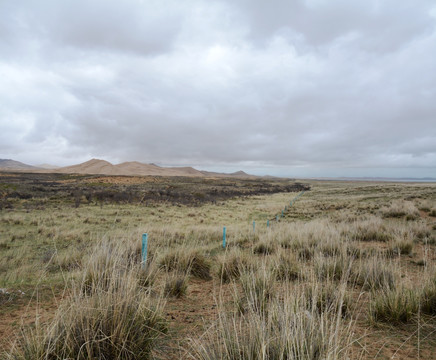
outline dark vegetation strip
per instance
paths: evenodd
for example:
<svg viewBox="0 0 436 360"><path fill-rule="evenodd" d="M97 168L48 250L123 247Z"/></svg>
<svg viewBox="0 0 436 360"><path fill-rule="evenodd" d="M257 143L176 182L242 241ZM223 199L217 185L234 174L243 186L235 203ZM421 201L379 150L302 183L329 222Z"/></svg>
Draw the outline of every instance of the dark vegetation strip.
<svg viewBox="0 0 436 360"><path fill-rule="evenodd" d="M0 173L0 208L11 208L15 199L35 200L36 206L39 200L42 207L44 201L49 200L53 202L69 202L78 207L82 203L94 204L127 203L142 204L147 205L151 203L163 202L195 206L238 197L310 190L309 185L299 183L289 179L258 179L210 178L180 177L160 177L156 176L144 177L127 177L113 176L113 178L123 178L127 180L130 178L151 180L132 184L119 182L109 183L101 181L102 175L78 175L23 173ZM108 179L112 176L103 176Z"/></svg>

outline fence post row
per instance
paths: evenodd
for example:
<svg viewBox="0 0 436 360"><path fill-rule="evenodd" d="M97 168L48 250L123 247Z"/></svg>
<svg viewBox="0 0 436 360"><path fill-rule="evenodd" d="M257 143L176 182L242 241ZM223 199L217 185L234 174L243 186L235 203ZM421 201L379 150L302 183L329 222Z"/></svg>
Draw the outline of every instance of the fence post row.
<svg viewBox="0 0 436 360"><path fill-rule="evenodd" d="M147 259L148 245L148 234L146 233L145 232L142 236L141 260L142 268L145 268ZM226 248L226 227L223 227L223 242L222 244L223 248ZM290 201L290 206L292 206L293 202L298 198L305 192L303 191L298 195L294 198L294 199ZM253 221L253 233L255 233L255 221ZM276 215L276 220L278 223L279 219L279 215ZM269 228L270 224L269 220L267 220L267 227ZM282 217L284 217L284 212L282 209L281 216ZM289 210L288 209L286 205L285 207L285 211Z"/></svg>

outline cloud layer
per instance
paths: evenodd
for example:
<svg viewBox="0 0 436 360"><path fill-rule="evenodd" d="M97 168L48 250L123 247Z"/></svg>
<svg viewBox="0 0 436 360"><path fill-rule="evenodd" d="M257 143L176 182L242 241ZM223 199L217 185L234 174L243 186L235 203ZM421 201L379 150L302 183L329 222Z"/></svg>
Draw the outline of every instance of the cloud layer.
<svg viewBox="0 0 436 360"><path fill-rule="evenodd" d="M238 168L253 172L293 176L436 176L436 5L428 0L383 1L307 0L290 1L278 0L266 1L146 0L109 1L105 0L19 1L6 0L0 3L0 129L0 155L33 164L48 163L66 165L98 157L114 162L133 160L171 165L193 165L199 168L231 170Z"/></svg>

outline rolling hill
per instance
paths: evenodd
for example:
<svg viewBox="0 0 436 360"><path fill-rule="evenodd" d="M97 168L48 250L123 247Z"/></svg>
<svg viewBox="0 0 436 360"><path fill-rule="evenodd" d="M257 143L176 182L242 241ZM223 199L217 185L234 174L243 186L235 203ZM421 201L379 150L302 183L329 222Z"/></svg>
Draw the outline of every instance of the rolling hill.
<svg viewBox="0 0 436 360"><path fill-rule="evenodd" d="M99 159L92 159L83 163L64 167L45 166L37 167L29 165L9 159L0 159L0 170L7 171L24 171L46 173L83 174L102 175L131 176L173 176L196 177L224 177L247 178L257 178L256 176L247 174L242 171L229 174L204 171L197 170L192 167L163 167L153 164L145 164L137 161L125 162L115 165L107 161Z"/></svg>
<svg viewBox="0 0 436 360"><path fill-rule="evenodd" d="M39 168L29 165L25 164L21 162L10 159L0 159L0 170L36 170Z"/></svg>

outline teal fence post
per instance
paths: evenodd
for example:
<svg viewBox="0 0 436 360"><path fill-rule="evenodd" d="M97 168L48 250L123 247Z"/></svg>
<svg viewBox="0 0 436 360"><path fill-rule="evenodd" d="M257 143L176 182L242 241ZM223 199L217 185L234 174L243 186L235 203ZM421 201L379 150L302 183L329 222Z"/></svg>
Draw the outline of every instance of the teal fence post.
<svg viewBox="0 0 436 360"><path fill-rule="evenodd" d="M223 227L223 248L226 248L226 227Z"/></svg>
<svg viewBox="0 0 436 360"><path fill-rule="evenodd" d="M145 232L142 236L142 248L141 252L142 258L142 268L145 268L147 258L148 244L148 234L146 233Z"/></svg>
<svg viewBox="0 0 436 360"><path fill-rule="evenodd" d="M253 221L253 234L255 231L255 221Z"/></svg>
<svg viewBox="0 0 436 360"><path fill-rule="evenodd" d="M269 227L269 220L267 220L267 227Z"/></svg>
<svg viewBox="0 0 436 360"><path fill-rule="evenodd" d="M280 216L276 215L276 221L279 221L279 217Z"/></svg>
<svg viewBox="0 0 436 360"><path fill-rule="evenodd" d="M284 217L284 211L282 209L281 216L282 217Z"/></svg>

